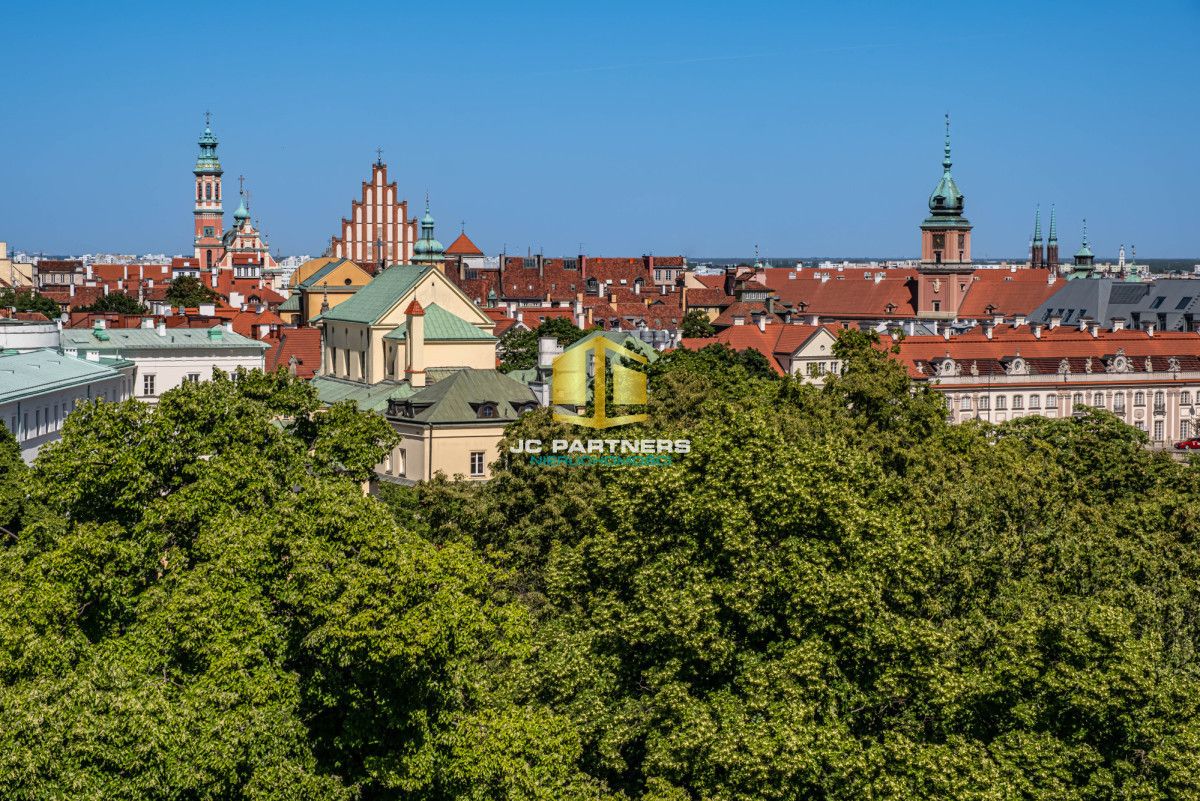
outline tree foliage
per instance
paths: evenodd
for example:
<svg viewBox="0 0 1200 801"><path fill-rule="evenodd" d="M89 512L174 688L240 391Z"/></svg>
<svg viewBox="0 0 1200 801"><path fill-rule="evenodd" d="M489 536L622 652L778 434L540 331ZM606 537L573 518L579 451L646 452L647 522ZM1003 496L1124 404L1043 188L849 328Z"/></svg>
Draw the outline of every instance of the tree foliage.
<svg viewBox="0 0 1200 801"><path fill-rule="evenodd" d="M140 303L135 298L124 292L110 292L101 297L90 306L78 308L77 310L98 313L114 313L134 315L146 314L148 311L147 307Z"/></svg>
<svg viewBox="0 0 1200 801"><path fill-rule="evenodd" d="M166 301L173 307L193 308L206 303L215 303L220 297L215 291L193 276L183 275L173 279L167 289L165 296Z"/></svg>
<svg viewBox="0 0 1200 801"><path fill-rule="evenodd" d="M531 369L537 365L538 340L543 337L554 337L560 346L567 347L580 339L588 332L577 327L568 319L555 317L546 320L533 329L514 327L502 336L498 346L498 352L501 359L500 371L509 372L514 370Z"/></svg>
<svg viewBox="0 0 1200 801"><path fill-rule="evenodd" d="M621 439L691 439L691 450L662 467L543 467L506 451L490 483L435 481L364 497L359 486L393 438L385 422L342 405L319 411L311 389L282 374L251 373L173 390L157 406L85 404L68 419L62 443L45 448L12 505L21 527L0 551L0 782L15 797L721 799L1057 799L1090 800L1200 798L1200 468L1147 450L1145 436L1101 410L1065 418L949 425L940 395L915 385L872 335L847 333L836 346L845 371L817 388L777 374L766 362L719 347L669 353L649 367L649 422L601 435ZM540 409L511 424L505 440L589 438ZM0 486L22 469L0 458Z"/></svg>
<svg viewBox="0 0 1200 801"><path fill-rule="evenodd" d="M686 338L703 338L715 336L715 329L704 310L692 309L685 314L681 322L681 335Z"/></svg>
<svg viewBox="0 0 1200 801"><path fill-rule="evenodd" d="M12 308L20 312L39 312L52 320L58 318L62 312L58 303L52 299L29 289L14 289L10 287L0 288L0 307L7 308Z"/></svg>

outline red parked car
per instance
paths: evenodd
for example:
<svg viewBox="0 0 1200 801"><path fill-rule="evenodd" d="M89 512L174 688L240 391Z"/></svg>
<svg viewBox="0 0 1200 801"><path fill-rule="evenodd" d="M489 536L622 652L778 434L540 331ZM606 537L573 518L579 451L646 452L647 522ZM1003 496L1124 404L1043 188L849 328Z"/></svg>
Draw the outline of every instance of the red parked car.
<svg viewBox="0 0 1200 801"><path fill-rule="evenodd" d="M1200 450L1200 438L1189 438L1176 443L1174 446L1176 450Z"/></svg>

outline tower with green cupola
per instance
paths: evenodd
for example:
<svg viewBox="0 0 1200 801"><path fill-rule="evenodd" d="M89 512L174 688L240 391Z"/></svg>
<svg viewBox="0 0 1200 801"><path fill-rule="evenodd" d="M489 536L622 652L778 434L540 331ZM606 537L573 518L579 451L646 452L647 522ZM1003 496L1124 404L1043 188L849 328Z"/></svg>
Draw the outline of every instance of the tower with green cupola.
<svg viewBox="0 0 1200 801"><path fill-rule="evenodd" d="M970 242L972 226L963 215L965 200L951 173L950 119L947 113L945 120L945 138L942 164L943 172L928 201L929 214L920 226L922 242L920 262L917 267L917 311L920 318L954 320L970 283L970 276L974 269L971 260Z"/></svg>
<svg viewBox="0 0 1200 801"><path fill-rule="evenodd" d="M194 225L194 256L204 268L211 268L217 265L224 254L223 241L222 176L223 172L217 153L218 141L211 129L210 115L206 113L204 130L198 141L199 154L193 171L195 186Z"/></svg>
<svg viewBox="0 0 1200 801"><path fill-rule="evenodd" d="M414 244L412 262L416 264L436 266L440 270L444 272L444 247L434 236L435 221L430 212L429 205L427 197L425 213L420 222L420 236Z"/></svg>

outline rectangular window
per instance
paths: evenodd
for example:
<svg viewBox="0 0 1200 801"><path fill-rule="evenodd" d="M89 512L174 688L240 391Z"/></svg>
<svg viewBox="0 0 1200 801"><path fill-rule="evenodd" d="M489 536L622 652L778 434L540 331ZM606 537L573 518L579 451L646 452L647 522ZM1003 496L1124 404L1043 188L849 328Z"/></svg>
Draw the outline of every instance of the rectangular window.
<svg viewBox="0 0 1200 801"><path fill-rule="evenodd" d="M990 404L989 397L985 395L980 397L978 403L978 409L981 411L986 411L990 409Z"/></svg>
<svg viewBox="0 0 1200 801"><path fill-rule="evenodd" d="M1180 421L1180 439L1189 439L1192 435L1192 428L1191 421L1187 420Z"/></svg>
<svg viewBox="0 0 1200 801"><path fill-rule="evenodd" d="M480 451L475 451L470 453L470 477L482 477L484 474L484 452Z"/></svg>
<svg viewBox="0 0 1200 801"><path fill-rule="evenodd" d="M1156 441L1161 441L1164 437L1164 425L1163 421L1159 420L1154 423L1153 439Z"/></svg>
<svg viewBox="0 0 1200 801"><path fill-rule="evenodd" d="M1040 409L1040 399L1038 395L1030 395L1029 400L1029 407L1031 410L1036 409Z"/></svg>
<svg viewBox="0 0 1200 801"><path fill-rule="evenodd" d="M996 398L996 403L995 408L998 410L1002 410L1006 409L1006 396L1002 395L998 395Z"/></svg>
<svg viewBox="0 0 1200 801"><path fill-rule="evenodd" d="M1023 409L1023 396L1019 395L1014 395L1013 397L1012 408L1015 410L1019 410Z"/></svg>
<svg viewBox="0 0 1200 801"><path fill-rule="evenodd" d="M969 397L965 396L960 399L960 410L965 411L971 411L971 401Z"/></svg>
<svg viewBox="0 0 1200 801"><path fill-rule="evenodd" d="M185 381L195 383L199 383L200 379L200 373L190 373L185 376Z"/></svg>
<svg viewBox="0 0 1200 801"><path fill-rule="evenodd" d="M143 377L143 396L151 396L155 395L155 374L145 374Z"/></svg>

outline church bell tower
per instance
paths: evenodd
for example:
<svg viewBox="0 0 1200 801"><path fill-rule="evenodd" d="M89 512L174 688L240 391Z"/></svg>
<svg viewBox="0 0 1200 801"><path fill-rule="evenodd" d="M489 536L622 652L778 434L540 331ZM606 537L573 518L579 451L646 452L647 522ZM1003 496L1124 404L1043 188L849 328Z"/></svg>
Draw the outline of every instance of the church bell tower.
<svg viewBox="0 0 1200 801"><path fill-rule="evenodd" d="M956 318L962 301L970 285L970 277L974 270L971 260L970 242L972 226L963 215L964 199L951 174L950 120L947 113L942 176L928 200L929 215L921 224L922 254L918 269L917 313L920 318L929 319L952 320Z"/></svg>
<svg viewBox="0 0 1200 801"><path fill-rule="evenodd" d="M221 190L223 172L217 154L218 141L210 128L210 115L205 113L206 126L198 142L200 150L194 170L195 183L194 230L194 256L203 268L208 269L215 267L223 256L223 214Z"/></svg>

